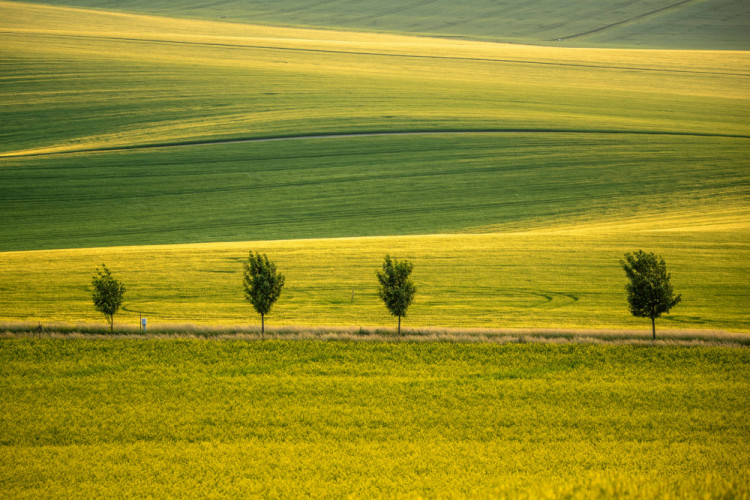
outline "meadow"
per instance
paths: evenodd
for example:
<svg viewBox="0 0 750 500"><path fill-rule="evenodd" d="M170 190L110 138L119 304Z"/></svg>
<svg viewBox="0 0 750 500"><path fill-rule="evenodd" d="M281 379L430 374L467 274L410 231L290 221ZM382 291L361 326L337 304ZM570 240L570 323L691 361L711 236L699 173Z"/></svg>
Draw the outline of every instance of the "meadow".
<svg viewBox="0 0 750 500"><path fill-rule="evenodd" d="M750 461L748 450L749 353L748 349L608 346L494 345L489 344L160 340L0 339L1 442L0 490L5 498L102 497L106 498L243 497L284 498L296 497L523 498L666 498L683 497L742 498L748 495Z"/></svg>
<svg viewBox="0 0 750 500"><path fill-rule="evenodd" d="M450 37L457 37L528 44L628 47L632 48L709 49L747 50L750 46L747 35L747 22L750 10L744 2L721 0L694 2L667 0L648 0L620 2L611 0L579 0L574 3L564 0L545 0L533 2L497 2L489 0L470 0L459 3L449 0L437 0L406 2L395 0L372 2L361 0L287 0L280 2L257 0L231 0L206 2L198 0L131 0L126 3L103 0L31 0L39 2L102 9L125 10L171 17L184 17L258 24L309 26L329 29L333 27L357 31L395 32Z"/></svg>
<svg viewBox="0 0 750 500"><path fill-rule="evenodd" d="M748 168L750 109L747 92L750 64L747 52L582 49L536 47L383 34L298 29L92 11L0 1L3 100L0 150L0 321L97 322L87 289L95 267L104 261L130 286L122 320L132 323L141 311L158 323L243 324L254 319L238 290L241 261L249 250L267 251L289 276L289 287L269 320L280 325L383 326L391 321L374 296L373 274L385 254L414 260L420 292L407 324L438 327L637 328L641 323L627 316L618 261L624 252L642 248L664 254L684 301L665 322L665 327L747 331ZM414 238L346 239L418 234Z"/></svg>
<svg viewBox="0 0 750 500"><path fill-rule="evenodd" d="M475 130L507 130L682 133L690 135L748 136L747 85L750 64L746 51L674 51L552 48L390 35L283 28L151 17L0 2L3 105L2 156L9 156L241 138L378 131Z"/></svg>
<svg viewBox="0 0 750 500"><path fill-rule="evenodd" d="M0 170L1 250L18 250L135 245L447 233L527 231L561 226L620 225L640 219L648 222L643 228L660 229L710 224L747 229L749 176L746 162L750 139L730 138L641 136L637 134L518 133L446 134L383 136L294 140L211 145L5 159Z"/></svg>
<svg viewBox="0 0 750 500"><path fill-rule="evenodd" d="M609 50L532 47L389 35L266 27L77 10L0 1L3 105L0 132L0 250L411 234L524 230L570 222L607 222L662 213L747 213L750 60L746 52ZM229 144L225 141L302 136L294 140ZM420 134L368 137L351 135L374 132Z"/></svg>
<svg viewBox="0 0 750 500"><path fill-rule="evenodd" d="M377 294L375 274L386 254L413 261L417 295L404 323L405 327L560 329L605 330L612 328L649 331L649 322L631 317L626 303L625 276L618 262L624 253L644 248L665 256L676 292L682 294L683 302L657 323L657 333L673 330L717 330L749 332L750 262L747 227L737 223L716 227L712 216L683 231L639 231L640 225L608 228L597 225L587 230L564 228L523 233L356 238L78 249L3 253L0 261L2 321L67 325L103 323L105 319L92 308L90 283L96 267L104 262L128 288L122 310L115 318L115 325L137 327L141 313L148 318L151 329L186 323L197 325L259 325L259 318L242 293L242 264L250 250L264 252L278 265L287 282L280 299L266 318L266 327L295 326L324 326L396 328Z"/></svg>
<svg viewBox="0 0 750 500"><path fill-rule="evenodd" d="M111 14L0 2L4 101L1 155L10 156L241 138L378 131L475 130L685 133L689 135L748 136L747 85L749 61L746 52L564 49L397 36L253 26Z"/></svg>

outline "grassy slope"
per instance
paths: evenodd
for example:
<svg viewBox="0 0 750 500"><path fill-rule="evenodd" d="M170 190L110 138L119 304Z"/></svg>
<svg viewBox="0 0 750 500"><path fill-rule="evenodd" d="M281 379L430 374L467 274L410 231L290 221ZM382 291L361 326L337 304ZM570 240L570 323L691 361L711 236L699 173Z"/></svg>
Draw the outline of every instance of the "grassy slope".
<svg viewBox="0 0 750 500"><path fill-rule="evenodd" d="M3 94L12 97L4 101L2 154L36 153L173 141L368 130L527 128L547 130L625 130L748 135L747 86L750 63L745 52L691 52L558 49L379 35L297 30L109 14L0 2L2 18Z"/></svg>
<svg viewBox="0 0 750 500"><path fill-rule="evenodd" d="M257 324L260 320L241 295L242 261L250 250L267 252L288 279L280 300L266 320L267 326L294 325L396 326L377 297L375 274L385 254L412 259L418 292L404 326L523 328L650 328L649 321L630 317L625 300L625 277L618 263L624 252L644 248L665 256L677 292L683 294L683 302L657 323L660 329L718 329L750 331L747 311L750 304L750 252L746 226L707 227L695 232L698 222L687 231L640 232L643 223L629 228L599 228L594 230L519 234L457 235L314 240L151 247L134 247L6 253L0 257L2 319L13 321L104 322L91 306L89 281L96 265L104 261L128 286L124 310L117 317L118 324L136 326L142 311L152 326L174 323L214 324ZM706 217L701 223L714 224L713 217Z"/></svg>
<svg viewBox="0 0 750 500"><path fill-rule="evenodd" d="M2 148L7 156L0 159L1 195L0 248L5 250L83 246L444 232L479 227L518 229L558 223L562 220L591 221L691 209L704 214L720 209L746 212L748 138L659 135L663 133L750 135L747 85L750 64L746 53L656 52L548 49L389 36L266 28L108 14L2 3L4 62ZM38 156L30 154L217 139L334 132L480 129L537 131L538 135L415 136L281 142ZM562 130L608 133L604 135L553 133Z"/></svg>
<svg viewBox="0 0 750 500"><path fill-rule="evenodd" d="M169 16L230 20L236 22L326 27L467 37L519 43L652 48L748 50L750 39L747 34L750 23L750 8L746 2L734 0L711 0L698 2L667 0L620 1L614 0L547 0L532 2L499 2L488 0L471 0L458 3L452 0L411 1L385 0L374 2L363 0L286 0L280 3L261 0L219 1L207 2L196 0L131 0L127 2L113 2L109 0L54 0L41 3L133 11Z"/></svg>
<svg viewBox="0 0 750 500"><path fill-rule="evenodd" d="M431 236L0 253L0 318L92 322L88 283L94 266L104 259L130 287L121 319L132 323L143 310L153 322L238 323L252 316L239 291L239 263L249 249L268 251L288 275L288 287L269 320L278 324L391 324L374 294L372 275L385 252L415 260L419 294L408 319L409 325L589 327L641 325L626 315L618 257L641 246L664 254L685 302L659 326L748 329L746 139L625 135L539 134L506 136L442 136L303 141L0 159L0 239L3 249L205 240L542 227L530 234ZM4 497L217 495L231 497L450 495L460 496L693 496L748 495L747 350L608 347L160 341L5 340L1 341L0 488ZM748 135L746 54L558 51L329 33L249 28L29 8L0 2L2 152L54 151L214 138L379 129L511 128L698 132ZM402 54L372 56L319 52L323 50ZM378 192L400 200L383 209Z"/></svg>
<svg viewBox="0 0 750 500"><path fill-rule="evenodd" d="M660 214L666 219L677 214L722 217L721 223L740 223L747 218L748 174L746 163L749 139L590 134L448 135L345 138L243 144L9 159L0 170L0 206L7 217L0 221L2 250L271 239L436 233L440 232L513 230L616 221Z"/></svg>
<svg viewBox="0 0 750 500"><path fill-rule="evenodd" d="M747 349L520 345L504 346L451 344L318 342L15 340L0 340L0 389L2 393L0 437L0 490L4 497L179 497L183 496L240 497L395 497L526 497L611 498L618 495L642 498L747 496L750 461L747 445L750 392Z"/></svg>
<svg viewBox="0 0 750 500"><path fill-rule="evenodd" d="M379 35L295 30L86 12L0 2L3 17L3 142L0 238L3 250L109 245L446 232L546 229L567 225L605 229L557 240L542 232L530 238L493 240L501 247L467 254L476 245L460 237L433 250L418 240L384 240L361 254L353 241L344 279L324 265L340 242L252 244L273 250L290 270L315 263L313 272L293 284L309 290L278 309L280 323L380 324L389 321L368 288L372 270L387 251L414 259L427 272L420 278L425 308L414 307L414 323L453 326L633 326L623 309L617 258L636 247L664 251L671 265L684 269L703 260L680 285L688 289L677 324L710 328L747 329L747 269L741 266L747 240L748 138L710 135L750 135L746 87L750 64L746 53L550 49ZM248 315L235 286L237 268L249 245L215 247L231 260L206 268L219 257L177 248L108 251L1 254L4 319L93 320L86 289L93 267L103 259L132 283L131 310L144 309L160 321L239 322ZM535 133L343 138L93 152L80 150L228 138L377 130L521 129ZM490 283L454 285L443 281L438 252L446 250L448 264L480 275L488 262L513 262L509 273ZM28 269L55 277L62 285L49 297ZM353 282L369 291L367 303L347 308ZM683 232L637 236L636 232L679 227ZM160 268L173 268L173 282L159 284ZM201 283L209 276L205 289L189 287L175 297L185 283ZM527 254L537 261L530 275L523 263ZM587 255L598 264L582 269L577 264ZM152 256L138 261L127 254Z"/></svg>

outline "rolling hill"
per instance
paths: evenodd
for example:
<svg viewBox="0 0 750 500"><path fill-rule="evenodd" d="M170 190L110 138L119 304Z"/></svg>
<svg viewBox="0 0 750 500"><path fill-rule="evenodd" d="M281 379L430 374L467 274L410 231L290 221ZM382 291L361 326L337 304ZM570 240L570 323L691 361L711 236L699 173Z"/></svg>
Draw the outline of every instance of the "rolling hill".
<svg viewBox="0 0 750 500"><path fill-rule="evenodd" d="M318 497L583 498L746 497L748 493L748 349L750 325L750 59L747 40L748 2L726 0L496 1L197 0L18 2L0 1L0 387L1 492L4 497ZM657 323L658 342L650 342L650 324L627 311L621 257L640 248L663 255L682 303ZM252 343L257 317L242 295L242 264L249 251L266 252L287 278L281 298L266 318L272 340ZM375 273L386 254L413 262L417 294L405 320L407 337L391 335L395 323L377 297ZM91 276L104 262L127 287L114 335L79 338L104 322L91 305ZM134 334L142 315L148 318L149 338Z"/></svg>
<svg viewBox="0 0 750 500"><path fill-rule="evenodd" d="M736 50L750 50L750 5L740 0L582 0L571 2L566 0L512 1L471 0L460 2L449 0L383 0L376 2L364 0L287 0L283 1L233 0L207 2L196 0L115 1L109 0L55 0L42 3L102 9L123 10L173 17L186 17L246 23L393 32L490 40L529 44L603 47Z"/></svg>
<svg viewBox="0 0 750 500"><path fill-rule="evenodd" d="M413 261L417 295L403 324L408 328L514 328L599 330L643 328L649 334L650 322L630 316L625 299L625 277L618 262L624 253L643 247L666 258L676 292L683 294L683 302L657 323L657 336L664 330L700 330L750 331L747 307L750 294L750 253L746 224L729 225L707 215L702 225L695 219L685 230L653 231L654 224L640 222L634 225L494 234L470 234L270 241L154 246L109 247L44 251L8 252L1 255L0 266L3 320L48 324L54 322L71 325L104 321L91 305L90 281L96 267L104 262L128 288L123 309L115 319L117 326L137 326L142 313L154 328L177 324L222 325L255 325L260 321L242 294L242 264L250 250L266 253L286 276L286 289L266 320L266 327L319 325L326 326L396 327L377 295L376 273L386 253Z"/></svg>
<svg viewBox="0 0 750 500"><path fill-rule="evenodd" d="M235 266L247 249L273 248L291 269L313 268L297 285L311 292L297 296L293 315L280 310L280 324L358 324L387 322L366 284L372 268L391 245L424 266L425 309L415 314L414 325L596 327L637 325L622 305L618 258L638 246L663 250L693 298L683 303L672 327L746 329L748 297L743 257L748 239L750 123L750 57L743 51L638 50L541 47L370 33L286 28L86 10L16 2L0 2L3 104L0 131L0 240L4 319L95 321L87 304L88 275L102 259L126 275L134 291L129 314L148 309L157 321L243 322L244 306L232 290L234 268L203 268L220 247L204 247L195 258L190 247L156 247L165 255L126 259L132 246L227 242L221 248ZM481 272L483 257L476 262L461 249L478 247L471 234L479 234L488 259L506 262L508 274L482 286L440 284L441 264ZM448 253L437 257L420 239L387 239L363 253L355 250L359 240L325 239L319 252L299 239L382 237L454 233L440 243ZM348 256L349 270L364 269L360 278L336 276L317 289L314 276L325 275L325 247ZM169 293L185 286L186 301L150 300L161 278L147 263L177 263ZM38 288L38 272L55 277L65 290L50 296ZM364 286L365 307L343 310L353 289ZM566 276L572 255L589 255L592 264ZM519 257L526 251L541 259L530 272ZM203 288L198 277L205 271L223 279ZM689 269L698 256L709 256L698 269ZM494 297L510 297L502 308ZM443 307L459 296L459 306Z"/></svg>
<svg viewBox="0 0 750 500"><path fill-rule="evenodd" d="M408 234L523 229L694 210L701 215L731 209L741 218L746 212L750 111L746 87L750 74L750 58L745 52L634 51L544 48L381 35L261 27L108 13L1 2L4 99L0 159L1 250Z"/></svg>

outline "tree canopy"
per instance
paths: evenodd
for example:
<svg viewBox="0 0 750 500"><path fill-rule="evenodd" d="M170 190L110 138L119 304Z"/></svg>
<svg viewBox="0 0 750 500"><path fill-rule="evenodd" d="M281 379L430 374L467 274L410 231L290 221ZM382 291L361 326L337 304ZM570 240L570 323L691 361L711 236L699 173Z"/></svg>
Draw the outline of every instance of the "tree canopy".
<svg viewBox="0 0 750 500"><path fill-rule="evenodd" d="M246 299L251 303L254 308L261 316L261 333L264 333L264 316L269 313L273 305L278 299L285 282L285 278L282 274L277 272L275 264L269 261L266 255L264 254L250 252L248 261L244 263L244 287Z"/></svg>
<svg viewBox="0 0 750 500"><path fill-rule="evenodd" d="M647 253L640 250L632 254L627 252L620 263L630 281L626 286L630 311L634 317L646 317L652 319L652 333L655 340L655 319L668 311L682 300L680 295L675 296L670 280L671 276L667 271L665 261L653 253Z"/></svg>
<svg viewBox="0 0 750 500"><path fill-rule="evenodd" d="M92 298L96 310L104 314L110 325L110 332L113 332L113 320L114 316L122 304L124 298L125 288L122 283L113 277L106 265L102 264L102 270L96 269L97 274L92 278L93 292Z"/></svg>
<svg viewBox="0 0 750 500"><path fill-rule="evenodd" d="M416 289L410 277L413 268L413 264L405 260L400 262L386 255L381 271L376 272L379 283L379 296L385 304L389 312L394 316L398 317L398 332L400 334L401 318L406 316L407 309L412 302Z"/></svg>

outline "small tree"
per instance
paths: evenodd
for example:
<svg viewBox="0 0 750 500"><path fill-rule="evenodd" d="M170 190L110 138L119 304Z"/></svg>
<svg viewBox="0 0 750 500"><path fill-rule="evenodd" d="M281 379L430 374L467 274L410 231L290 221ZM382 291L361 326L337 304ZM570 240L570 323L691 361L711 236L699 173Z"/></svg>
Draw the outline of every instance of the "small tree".
<svg viewBox="0 0 750 500"><path fill-rule="evenodd" d="M248 260L244 265L244 285L245 295L247 299L261 316L262 328L260 333L264 334L264 316L269 313L272 306L279 297L285 282L285 278L282 274L277 273L275 264L269 261L266 255L250 253Z"/></svg>
<svg viewBox="0 0 750 500"><path fill-rule="evenodd" d="M92 284L94 288L92 297L96 310L104 314L110 325L110 332L113 333L113 320L114 316L122 304L124 296L125 288L123 284L112 276L110 270L102 263L102 270L96 269L97 273L92 280Z"/></svg>
<svg viewBox="0 0 750 500"><path fill-rule="evenodd" d="M667 312L682 300L680 295L674 296L673 288L670 282L670 275L667 271L665 261L653 253L646 253L640 250L634 254L626 253L621 263L630 282L626 287L631 312L634 317L651 317L653 338L655 341L655 319Z"/></svg>
<svg viewBox="0 0 750 500"><path fill-rule="evenodd" d="M400 334L401 318L406 316L407 310L413 299L416 289L410 277L414 266L408 261L399 262L396 260L391 260L390 256L386 255L383 265L383 270L376 272L380 285L378 290L379 296L385 304L389 312L394 316L398 317L398 334Z"/></svg>

